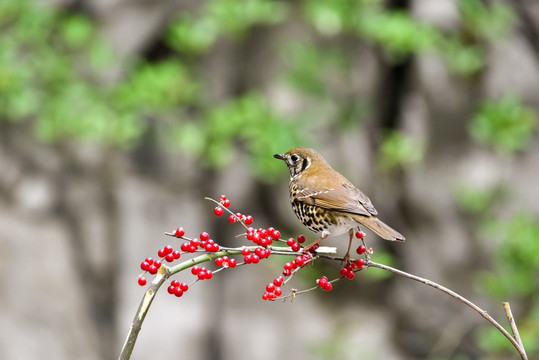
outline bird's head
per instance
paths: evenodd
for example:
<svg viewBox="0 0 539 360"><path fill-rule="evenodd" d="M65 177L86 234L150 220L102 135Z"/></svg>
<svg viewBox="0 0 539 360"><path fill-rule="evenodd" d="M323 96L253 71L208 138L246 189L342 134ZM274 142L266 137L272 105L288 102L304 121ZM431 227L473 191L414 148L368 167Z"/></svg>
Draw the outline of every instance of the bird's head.
<svg viewBox="0 0 539 360"><path fill-rule="evenodd" d="M292 180L296 178L303 173L307 171L314 171L317 167L327 165L327 163L323 157L318 153L314 150L309 148L305 148L297 147L299 148L294 148L283 154L276 154L273 156L277 159L283 160L286 164L289 170L291 179Z"/></svg>

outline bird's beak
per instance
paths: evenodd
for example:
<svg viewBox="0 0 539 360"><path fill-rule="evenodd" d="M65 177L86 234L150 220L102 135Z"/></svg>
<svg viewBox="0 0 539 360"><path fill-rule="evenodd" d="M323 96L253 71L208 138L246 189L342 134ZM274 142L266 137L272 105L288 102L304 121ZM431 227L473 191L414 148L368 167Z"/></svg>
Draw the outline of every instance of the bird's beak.
<svg viewBox="0 0 539 360"><path fill-rule="evenodd" d="M279 154L277 154L273 155L274 158L282 160L285 160L285 155L281 153Z"/></svg>

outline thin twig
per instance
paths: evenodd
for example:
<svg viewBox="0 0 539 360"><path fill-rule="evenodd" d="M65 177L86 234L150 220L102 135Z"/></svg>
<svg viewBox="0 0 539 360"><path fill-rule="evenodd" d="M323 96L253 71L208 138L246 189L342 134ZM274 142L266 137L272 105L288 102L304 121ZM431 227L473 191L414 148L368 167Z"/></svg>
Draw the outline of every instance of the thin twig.
<svg viewBox="0 0 539 360"><path fill-rule="evenodd" d="M517 343L521 346L522 350L524 347L517 327L516 323L512 314L511 308L509 302L503 302L502 304L506 312L506 315L515 339Z"/></svg>
<svg viewBox="0 0 539 360"><path fill-rule="evenodd" d="M395 268L368 260L365 265L382 269L419 282L432 287L445 293L457 299L476 311L500 331L511 343L519 353L522 360L528 360L528 358L522 343L518 341L514 338L493 318L485 311L467 299L453 291L432 281L406 272Z"/></svg>

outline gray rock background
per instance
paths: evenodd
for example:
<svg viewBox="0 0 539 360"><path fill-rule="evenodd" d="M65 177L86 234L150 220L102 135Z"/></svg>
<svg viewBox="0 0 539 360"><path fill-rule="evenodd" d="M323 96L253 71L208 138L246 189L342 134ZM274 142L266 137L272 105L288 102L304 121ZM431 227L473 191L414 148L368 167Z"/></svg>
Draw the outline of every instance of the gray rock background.
<svg viewBox="0 0 539 360"><path fill-rule="evenodd" d="M242 231L214 218L211 205L202 198L226 193L237 210L254 215L258 226L275 226L290 234L305 233L289 209L285 168L280 183L268 184L254 179L243 156L224 170L209 173L186 155L161 152L155 155L159 163L149 170L131 153L75 142L54 146L43 145L22 129L2 126L0 134L0 359L108 359L117 357L144 290L136 284L140 261L173 240L162 234L182 224L193 237L205 230L224 245L240 245L234 235ZM473 225L456 205L453 189L463 183L485 188L498 183L511 184L511 199L506 208L510 212L524 210L539 216L539 146L536 135L529 149L516 157L504 157L471 141L466 127L479 95L491 98L510 92L522 96L527 105L539 110L539 55L517 21L509 36L489 47L488 65L478 81L466 81L449 74L439 57L419 54L408 71L412 80L401 105L400 120L404 129L428 147L426 158L397 178L384 178L374 170L368 125L353 133L322 132L313 136L319 139L318 151L372 198L383 218L407 235L406 244L386 244L370 235L372 246L394 253L397 267L440 283L470 298L505 323L501 301L493 302L480 292L469 273L478 268L489 268L488 255L493 245L475 235ZM294 302L270 303L259 300L265 284L280 273L281 258L258 265L221 273L212 280L196 284L181 300L159 292L142 329L132 358L245 359L398 359L447 358L453 349L474 345L469 333L484 323L482 318L453 299L419 284L398 277L375 283L359 276L354 282L339 282L331 294L315 292L297 298ZM144 52L159 37L165 24L179 11L189 11L200 5L193 1L147 1L103 0L76 2L97 21L102 32L121 56L117 71ZM239 49L225 41L218 43L204 65L216 99L230 93ZM255 74L249 80L264 90L276 107L292 109L300 104L260 69L269 51L262 46L259 53L256 49L246 70ZM459 16L454 1L415 1L410 1L414 16L442 27L455 27ZM364 48L357 61L362 61L352 90L376 99L372 85L381 82L381 67L372 49ZM274 39L302 32L290 24L264 35ZM522 1L535 25L539 26L539 3ZM50 1L55 6L72 6L71 1ZM299 289L309 286L303 278L294 283ZM477 349L467 353L482 356Z"/></svg>

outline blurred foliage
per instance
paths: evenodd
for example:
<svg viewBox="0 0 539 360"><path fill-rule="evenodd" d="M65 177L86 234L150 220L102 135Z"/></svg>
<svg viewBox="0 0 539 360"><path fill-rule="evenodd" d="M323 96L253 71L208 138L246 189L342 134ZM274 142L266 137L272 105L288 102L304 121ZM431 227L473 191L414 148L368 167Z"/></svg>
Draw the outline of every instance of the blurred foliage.
<svg viewBox="0 0 539 360"><path fill-rule="evenodd" d="M537 127L538 113L531 108L525 106L517 97L511 96L507 96L498 101L485 101L481 106L470 123L469 129L472 136L481 143L489 144L497 150L504 152L513 152L526 148L531 139L532 131Z"/></svg>
<svg viewBox="0 0 539 360"><path fill-rule="evenodd" d="M454 192L456 201L461 208L470 214L479 215L488 214L488 211L506 199L508 190L506 187L501 185L488 188L477 189L468 185L459 185Z"/></svg>
<svg viewBox="0 0 539 360"><path fill-rule="evenodd" d="M484 272L479 275L478 283L485 292L494 298L510 300L524 346L530 359L539 358L539 344L537 340L539 336L539 300L536 296L539 292L539 237L539 219L525 213L519 213L504 222L494 218L488 219L484 225L486 235L497 244L493 260L496 265L495 271ZM485 328L479 334L479 341L482 347L492 353L499 353L500 355L514 351L511 346L495 329Z"/></svg>
<svg viewBox="0 0 539 360"><path fill-rule="evenodd" d="M405 135L402 132L394 131L387 134L386 135L380 149L379 165L382 170L387 171L408 166L421 161L424 154L424 148L414 139Z"/></svg>
<svg viewBox="0 0 539 360"><path fill-rule="evenodd" d="M482 292L487 294L494 300L511 302L521 337L526 348L529 358L535 358L539 356L539 344L535 341L539 335L539 300L536 295L539 291L539 240L539 219L528 213L521 212L511 216L507 216L504 211L501 215L499 209L506 207L509 200L509 189L502 186L494 186L489 189L479 189L468 186L460 186L456 193L456 199L463 209L477 216L479 221L480 235L492 243L492 254L488 254L494 268L476 273L476 282ZM478 340L480 345L493 359L506 357L514 351L511 344L495 329L489 326L484 326L478 333Z"/></svg>
<svg viewBox="0 0 539 360"><path fill-rule="evenodd" d="M210 0L204 3L197 16L190 14L182 14L171 25L167 37L169 44L179 51L187 53L198 54L205 52L212 46L219 37L225 34L238 39L248 35L248 30L255 25L267 25L276 24L284 21L288 13L288 3L268 0Z"/></svg>
<svg viewBox="0 0 539 360"><path fill-rule="evenodd" d="M348 37L380 47L392 62L415 53L428 52L437 53L445 59L450 69L464 75L478 71L484 64L481 43L502 36L511 20L511 13L503 3L488 6L477 0L459 2L463 22L458 31L451 33L415 20L409 12L386 9L381 0L357 0L330 1L304 0L297 4L268 0L208 0L194 13L181 13L169 25L163 38L175 53L164 59L150 62L139 60L125 74L123 78L111 84L108 73L116 68L118 59L99 37L93 23L87 17L40 5L28 0L5 0L0 3L0 23L3 33L0 43L0 121L28 125L40 140L51 142L77 138L125 147L136 147L150 124L156 128L156 140L160 145L200 157L207 166L224 166L235 158L235 148L244 147L255 172L265 177L273 174L277 164L266 156L268 152L282 151L294 145L310 143L318 129L327 128L327 123L339 125L335 129L350 131L369 111L368 100L347 95L345 85L354 66L349 60L353 49L336 40L322 45L314 39L289 39L276 45L276 56L282 58L284 66L276 78L291 86L294 94L305 101L303 108L287 114L279 113L259 89L248 89L232 98L217 102L209 97L199 60L208 55L222 36L239 43L247 41L254 27L275 27L291 20L300 21L325 38ZM408 165L421 159L422 152L403 134L391 133L385 141L380 154L385 168ZM489 119L493 116L485 109L485 117Z"/></svg>

